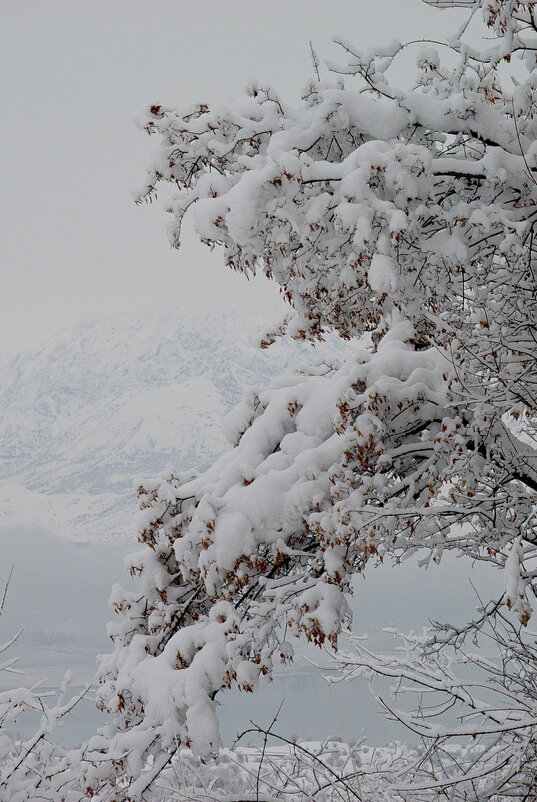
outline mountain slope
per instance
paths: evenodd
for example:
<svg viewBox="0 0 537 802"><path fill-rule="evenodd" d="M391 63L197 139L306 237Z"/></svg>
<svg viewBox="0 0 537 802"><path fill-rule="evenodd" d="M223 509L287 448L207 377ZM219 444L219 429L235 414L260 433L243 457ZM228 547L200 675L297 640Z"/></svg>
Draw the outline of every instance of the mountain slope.
<svg viewBox="0 0 537 802"><path fill-rule="evenodd" d="M170 465L177 468L207 467L227 446L220 424L227 409L239 400L245 385L265 384L272 375L308 358L310 349L303 345L278 343L266 352L256 346L268 323L245 311L209 309L204 312L177 307L124 321L104 318L70 328L37 349L22 352L0 369L0 481L3 485L3 521L37 519L74 538L118 536L125 534L119 523L131 507L133 521L136 509L131 491L138 476L158 473Z"/></svg>

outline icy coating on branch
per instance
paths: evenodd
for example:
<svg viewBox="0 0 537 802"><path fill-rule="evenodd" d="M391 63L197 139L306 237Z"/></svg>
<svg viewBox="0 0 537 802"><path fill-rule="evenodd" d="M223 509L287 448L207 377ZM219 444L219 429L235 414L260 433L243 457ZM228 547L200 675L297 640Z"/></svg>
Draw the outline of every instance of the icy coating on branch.
<svg viewBox="0 0 537 802"><path fill-rule="evenodd" d="M364 53L340 41L345 58L332 83L311 82L300 105L291 108L270 88L255 86L231 103L212 108L202 105L179 111L153 105L142 125L161 139L161 148L141 197L152 197L164 181L178 189L169 201L171 242L180 245L182 219L188 211L203 242L222 247L227 266L248 273L259 269L279 284L293 311L277 332L315 341L329 330L357 342L346 361L287 376L252 392L227 421L233 447L204 474L168 474L140 486L142 551L130 557L129 569L141 579L137 594L115 588L111 601L120 619L109 627L116 651L102 660L100 704L113 715L111 723L89 745L86 783L91 790L121 775L131 778L117 798L138 799L183 741L204 757L219 751L215 694L235 683L247 692L272 671L274 659L291 660L294 635L334 645L349 614L346 598L353 575L372 560L401 559L421 549L425 563L450 549L506 567L506 603L525 624L531 614L526 592L535 578L526 561L537 543L534 498L537 482L534 441L537 286L533 239L537 213L537 35L534 3L483 1L475 3L433 3L439 6L468 6L471 17L480 12L495 38L481 51L454 36L439 53L432 44L416 46L417 76L410 92L394 84L401 44Z"/></svg>

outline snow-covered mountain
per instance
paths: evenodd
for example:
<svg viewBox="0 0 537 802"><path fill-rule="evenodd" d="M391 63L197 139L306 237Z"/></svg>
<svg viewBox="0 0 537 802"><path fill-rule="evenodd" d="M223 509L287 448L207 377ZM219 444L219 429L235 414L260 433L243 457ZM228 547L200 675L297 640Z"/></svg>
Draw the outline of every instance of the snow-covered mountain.
<svg viewBox="0 0 537 802"><path fill-rule="evenodd" d="M227 446L220 425L227 408L238 401L245 385L265 383L273 374L306 357L304 346L277 343L267 353L256 347L260 336L271 321L245 311L210 309L203 312L172 306L166 311L123 320L101 319L67 329L37 349L22 352L0 368L0 522L38 522L77 539L128 536L137 509L132 490L136 477L158 473L170 465L176 468L205 467Z"/></svg>

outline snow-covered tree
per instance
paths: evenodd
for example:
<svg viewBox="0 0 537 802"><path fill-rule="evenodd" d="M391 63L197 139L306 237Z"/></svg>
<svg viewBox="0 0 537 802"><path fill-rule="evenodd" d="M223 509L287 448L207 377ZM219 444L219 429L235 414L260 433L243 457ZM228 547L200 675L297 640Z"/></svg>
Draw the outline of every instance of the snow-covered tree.
<svg viewBox="0 0 537 802"><path fill-rule="evenodd" d="M0 799L12 802L34 802L39 799L45 802L80 802L79 776L81 752L76 750L67 751L53 741L53 733L88 691L69 697L70 672L67 672L58 694L51 704L48 697L55 696L54 692L41 690L39 681L30 687L9 681L14 674L18 681L24 673L15 667L18 658L9 654L21 633L20 632L0 645L0 676L3 688L0 692ZM27 737L16 733L22 719L37 713L39 717L37 726L30 729L31 734ZM0 600L0 618L3 613L9 582L9 578Z"/></svg>
<svg viewBox="0 0 537 802"><path fill-rule="evenodd" d="M414 802L430 802L437 799L507 802L514 799L530 801L537 798L537 706L535 633L529 633L495 601L481 607L477 619L462 626L438 623L419 635L394 632L398 646L388 654L376 654L367 649L367 639L349 635L353 650L342 649L333 659L340 670L339 680L351 680L357 676L367 676L372 682L380 707L390 719L403 725L414 740L419 739L421 746L384 767L380 785L386 790L388 798ZM378 679L391 681L390 695L378 687Z"/></svg>
<svg viewBox="0 0 537 802"><path fill-rule="evenodd" d="M130 558L130 573L141 575L138 593L114 589L112 604L121 617L110 627L116 650L100 664L101 706L112 714L111 723L89 744L85 782L90 792L121 777L117 798L139 799L183 741L205 757L219 751L215 694L233 684L251 691L261 675L270 675L274 661L292 659L294 636L334 645L350 613L346 599L353 576L371 562L420 553L422 561L437 560L449 549L506 569L505 603L524 624L530 618L535 569L537 468L535 454L537 284L534 233L537 217L537 7L532 0L429 1L431 6L468 8L464 27L444 43L395 43L366 52L340 40L342 63L331 65L331 80L310 82L299 105L290 106L270 87L255 85L233 102L210 108L203 104L178 111L155 104L148 111L145 128L161 138L161 148L142 197L151 198L162 183L178 189L169 201L171 242L180 245L182 217L188 212L203 243L222 248L227 266L245 273L262 271L279 285L292 310L275 332L265 335L263 346L281 333L315 342L331 331L350 341L348 358L283 377L250 393L226 421L233 447L205 473L170 473L140 486L142 550ZM397 84L400 54L415 50L417 70L412 86Z"/></svg>

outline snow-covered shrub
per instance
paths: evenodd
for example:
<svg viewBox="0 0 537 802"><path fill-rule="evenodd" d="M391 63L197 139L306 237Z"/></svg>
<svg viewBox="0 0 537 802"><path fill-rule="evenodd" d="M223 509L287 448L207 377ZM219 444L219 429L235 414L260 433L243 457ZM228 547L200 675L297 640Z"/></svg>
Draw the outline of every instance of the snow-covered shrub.
<svg viewBox="0 0 537 802"><path fill-rule="evenodd" d="M270 743L257 747L240 746L221 750L218 761L206 763L194 757L190 750L180 749L171 767L163 772L153 793L159 792L162 799L180 802L195 799L219 802L226 799L247 802L270 802L283 796L287 799L310 799L319 802L360 802L361 796L360 778L371 765L371 751L358 745L350 746L338 741L294 743L278 741L278 737L271 734Z"/></svg>
<svg viewBox="0 0 537 802"><path fill-rule="evenodd" d="M420 634L407 635L393 631L398 646L388 654L373 653L367 647L367 640L349 634L352 649L342 651L333 658L340 670L338 681L348 681L364 675L375 685L379 679L391 682L391 693L376 691L379 704L389 718L402 724L413 739L419 738L422 746L385 774L384 781L395 797L410 802L427 802L437 799L507 802L512 799L529 800L537 799L537 654L535 634L527 632L495 602L480 608L478 619L461 627L439 623Z"/></svg>
<svg viewBox="0 0 537 802"><path fill-rule="evenodd" d="M69 695L70 672L67 673L57 696L53 691L40 691L40 682L30 687L17 685L22 672L15 668L18 658L6 656L0 664L0 675L3 687L14 684L13 688L0 691L0 800L7 802L32 802L39 800L54 802L74 802L81 799L79 781L81 752L77 750L67 751L55 743L51 737L63 718L70 713L86 692L73 696ZM28 738L18 734L18 726L25 715L30 714L35 718L36 712L39 716L39 724ZM0 655L4 655L16 642L19 634L0 645ZM6 675L17 675L17 681L13 684ZM4 609L5 591L0 607L0 617ZM49 697L55 697L50 705Z"/></svg>

